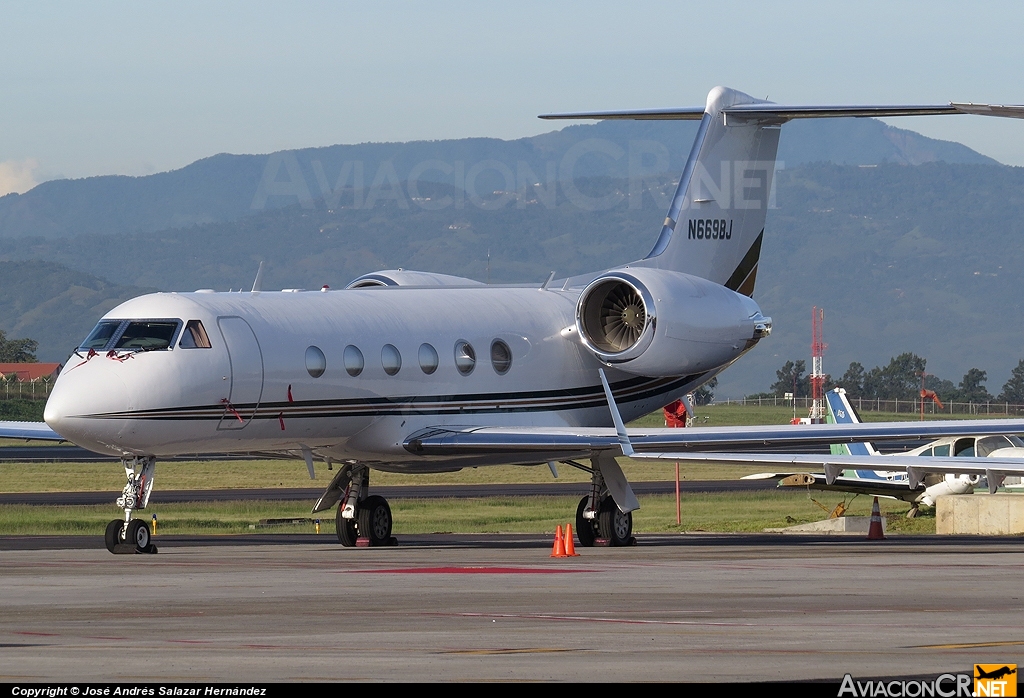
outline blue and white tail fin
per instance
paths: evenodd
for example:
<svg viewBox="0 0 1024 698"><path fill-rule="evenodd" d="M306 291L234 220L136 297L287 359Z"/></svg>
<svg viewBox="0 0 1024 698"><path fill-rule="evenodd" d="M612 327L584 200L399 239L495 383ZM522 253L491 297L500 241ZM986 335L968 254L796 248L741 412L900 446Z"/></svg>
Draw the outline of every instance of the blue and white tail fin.
<svg viewBox="0 0 1024 698"><path fill-rule="evenodd" d="M850 403L845 390L841 388L836 388L826 393L827 411L827 422L837 424L860 424L861 420L857 412ZM880 454L869 441L864 443L838 444L831 445L830 450L832 455L876 456ZM854 473L856 477L864 479L886 479L885 475L872 470L855 470Z"/></svg>
<svg viewBox="0 0 1024 698"><path fill-rule="evenodd" d="M767 212L770 200L781 124L795 118L864 117L965 113L1024 118L1024 107L962 104L903 106L881 105L855 106L806 105L797 106L776 104L724 87L716 87L709 93L704 107L654 110L576 113L541 116L546 119L698 120L702 121L657 243L645 259L630 264L682 272L713 281L750 297L753 293Z"/></svg>

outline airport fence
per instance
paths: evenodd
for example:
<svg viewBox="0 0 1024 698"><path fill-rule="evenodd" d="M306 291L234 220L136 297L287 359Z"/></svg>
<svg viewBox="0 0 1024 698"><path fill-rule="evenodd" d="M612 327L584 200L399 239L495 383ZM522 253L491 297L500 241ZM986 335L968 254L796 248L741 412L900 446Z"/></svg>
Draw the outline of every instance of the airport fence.
<svg viewBox="0 0 1024 698"><path fill-rule="evenodd" d="M41 400L45 401L48 397L53 385L53 380L22 381L10 380L2 380L0 383L0 399L7 400Z"/></svg>
<svg viewBox="0 0 1024 698"><path fill-rule="evenodd" d="M982 403L968 402L945 402L941 410L932 400L925 400L924 413L928 415L963 415L984 416L1013 415L1024 414L1024 405L1012 403L991 401ZM852 405L860 412L875 412L921 414L921 399L889 399L848 397ZM769 406L794 408L794 403L797 411L809 411L812 401L811 397L798 397L794 399L771 395L734 399L715 399L712 405L735 405L769 407Z"/></svg>

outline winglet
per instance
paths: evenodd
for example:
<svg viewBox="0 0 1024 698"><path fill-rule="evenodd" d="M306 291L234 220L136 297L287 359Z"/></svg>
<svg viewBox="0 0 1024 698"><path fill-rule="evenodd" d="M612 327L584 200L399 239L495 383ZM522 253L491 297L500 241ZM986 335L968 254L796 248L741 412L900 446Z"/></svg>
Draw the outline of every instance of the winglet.
<svg viewBox="0 0 1024 698"><path fill-rule="evenodd" d="M630 442L623 422L615 403L613 395L603 369L599 369L599 373L600 377L615 427L619 444L623 455L628 457L633 455L634 450Z"/></svg>

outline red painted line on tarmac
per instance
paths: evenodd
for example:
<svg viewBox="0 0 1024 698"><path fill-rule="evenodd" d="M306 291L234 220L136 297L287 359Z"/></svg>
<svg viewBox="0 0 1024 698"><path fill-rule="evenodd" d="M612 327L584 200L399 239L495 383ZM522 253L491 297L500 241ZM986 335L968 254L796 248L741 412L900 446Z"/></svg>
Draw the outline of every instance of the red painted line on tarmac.
<svg viewBox="0 0 1024 698"><path fill-rule="evenodd" d="M347 572L373 574L562 574L591 572L595 570L583 569L522 568L518 567L415 567L413 568L393 568L362 570L345 570L341 572Z"/></svg>
<svg viewBox="0 0 1024 698"><path fill-rule="evenodd" d="M14 634L23 635L36 636L53 637L57 637L61 635L55 633L33 632L31 631L15 631Z"/></svg>

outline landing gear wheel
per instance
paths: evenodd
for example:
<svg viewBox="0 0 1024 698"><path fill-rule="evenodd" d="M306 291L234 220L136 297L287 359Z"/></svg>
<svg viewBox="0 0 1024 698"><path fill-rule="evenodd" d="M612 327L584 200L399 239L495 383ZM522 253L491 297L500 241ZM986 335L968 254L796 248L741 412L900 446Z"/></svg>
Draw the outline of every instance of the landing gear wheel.
<svg viewBox="0 0 1024 698"><path fill-rule="evenodd" d="M370 496L358 504L358 530L360 537L366 538L372 546L390 545L391 541L392 521L392 513L385 498L378 496Z"/></svg>
<svg viewBox="0 0 1024 698"><path fill-rule="evenodd" d="M358 535L357 530L357 523L356 519L347 519L342 516L342 507L339 505L336 516L336 527L338 538L341 544L346 547L355 547Z"/></svg>
<svg viewBox="0 0 1024 698"><path fill-rule="evenodd" d="M121 543L121 533L123 525L123 520L115 520L110 522L106 528L104 538L105 546L109 552L115 553L115 545Z"/></svg>
<svg viewBox="0 0 1024 698"><path fill-rule="evenodd" d="M632 544L632 512L623 513L620 511L611 497L605 497L601 503L601 508L597 518L600 537L608 540L611 546L624 546Z"/></svg>
<svg viewBox="0 0 1024 698"><path fill-rule="evenodd" d="M581 547L593 547L599 534L597 517L587 520L583 515L590 498L588 494L582 498L579 503L576 514L576 533Z"/></svg>
<svg viewBox="0 0 1024 698"><path fill-rule="evenodd" d="M129 523L125 538L125 542L135 546L136 552L143 553L149 552L150 540L150 531L145 521L136 518Z"/></svg>

